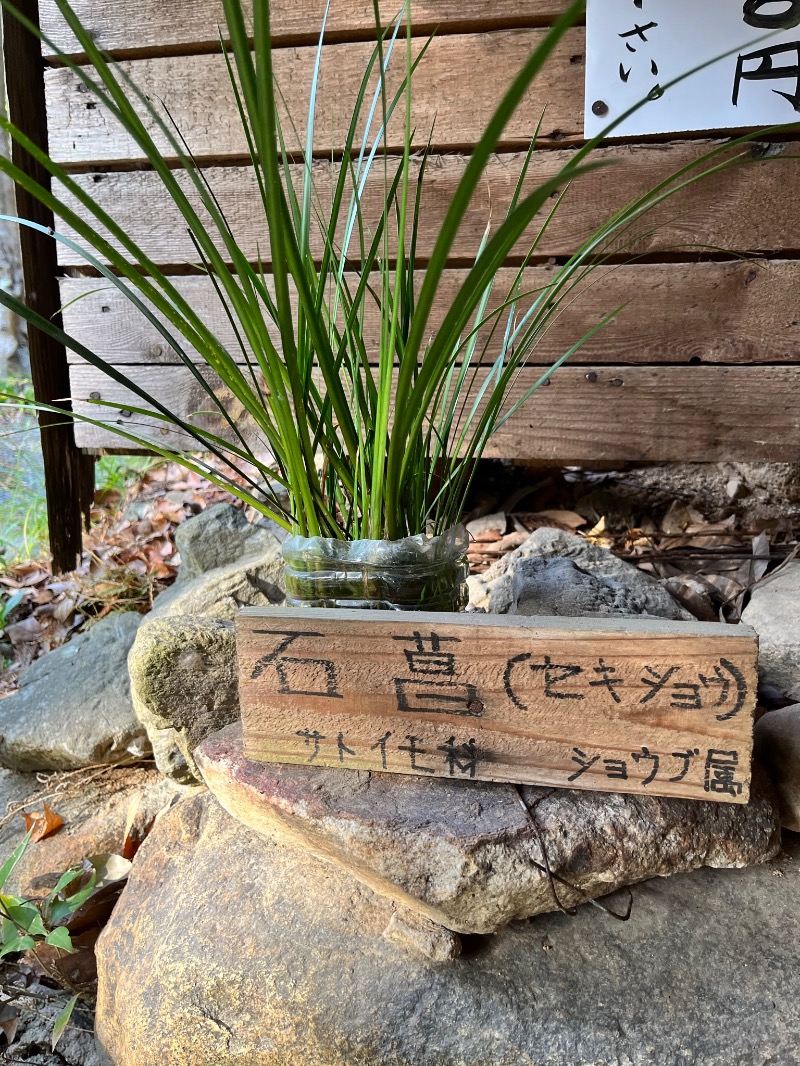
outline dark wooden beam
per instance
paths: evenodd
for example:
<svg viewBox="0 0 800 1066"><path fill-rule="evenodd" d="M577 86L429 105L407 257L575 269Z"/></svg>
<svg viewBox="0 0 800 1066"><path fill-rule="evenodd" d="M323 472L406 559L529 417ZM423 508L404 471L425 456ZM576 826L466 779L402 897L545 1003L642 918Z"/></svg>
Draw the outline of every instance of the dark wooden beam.
<svg viewBox="0 0 800 1066"><path fill-rule="evenodd" d="M44 464L50 544L55 573L74 569L82 546L82 515L88 519L94 486L93 458L76 448L71 417L69 372L65 348L33 327L29 331L30 360L35 400L59 407L64 413L39 412L39 422ZM48 144L43 74L44 66L38 39L26 30L7 10L3 10L3 41L10 120L46 152ZM20 238L26 301L32 309L60 324L56 245L52 239L23 225ZM17 187L16 198L18 216L52 228L54 215L28 193ZM49 175L31 156L14 143L12 150L13 162L40 183L49 187ZM38 0L16 0L16 6L28 19L38 25Z"/></svg>

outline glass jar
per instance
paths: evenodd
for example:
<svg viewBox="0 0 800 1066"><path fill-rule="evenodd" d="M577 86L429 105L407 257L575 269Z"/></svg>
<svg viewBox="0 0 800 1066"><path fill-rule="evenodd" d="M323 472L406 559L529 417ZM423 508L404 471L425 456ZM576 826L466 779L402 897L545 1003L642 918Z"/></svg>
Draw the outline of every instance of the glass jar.
<svg viewBox="0 0 800 1066"><path fill-rule="evenodd" d="M464 610L468 601L467 577L469 570L466 554L469 537L463 526L456 525L439 536L420 535L397 540L365 540L347 541L330 538L291 536L282 544L288 606L329 607L453 612Z"/></svg>

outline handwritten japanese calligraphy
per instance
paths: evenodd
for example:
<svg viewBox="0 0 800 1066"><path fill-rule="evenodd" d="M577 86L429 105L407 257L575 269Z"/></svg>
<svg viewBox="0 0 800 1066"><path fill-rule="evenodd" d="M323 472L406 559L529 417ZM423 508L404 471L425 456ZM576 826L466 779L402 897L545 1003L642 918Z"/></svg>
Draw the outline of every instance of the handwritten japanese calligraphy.
<svg viewBox="0 0 800 1066"><path fill-rule="evenodd" d="M624 686L626 695L640 705L659 701L677 709L717 712L717 721L727 721L741 713L748 696L747 684L740 669L724 656L709 665L708 674L701 670L693 671L681 664L646 664L637 678L625 678L621 667L601 657L590 665L554 661L550 654L538 658L532 653L526 652L508 659L504 673L504 687L509 700L522 711L529 706L527 693L537 695L537 687L525 671L541 676L541 695L550 700L577 700L592 699L621 704L622 700L618 686Z"/></svg>
<svg viewBox="0 0 800 1066"><path fill-rule="evenodd" d="M437 773L451 777L475 778L481 761L481 754L473 737L461 741L452 734L446 742L431 749L422 745L422 738L409 734L393 739L394 733L388 731L367 747L369 751L380 750L382 770L388 768L387 753L391 750L406 754L410 772L421 774L432 774ZM312 764L326 754L325 741L329 741L329 753L332 759L334 749L340 765L346 762L346 756L357 756L358 752L347 744L348 737L340 731L335 738L329 738L314 729L305 728L297 731L296 735L304 740L307 756L304 761ZM425 758L432 760L433 765L425 765Z"/></svg>
<svg viewBox="0 0 800 1066"><path fill-rule="evenodd" d="M442 651L442 643L460 643L457 637L441 637L433 631L424 636L421 632L415 631L410 638L411 648L404 648L404 655L410 676L394 678L398 709L409 713L425 711L433 712L446 711L461 715L480 715L483 709L474 685L457 679L456 654L452 650ZM409 638L395 636L395 640L409 643Z"/></svg>
<svg viewBox="0 0 800 1066"><path fill-rule="evenodd" d="M476 615L427 615L396 612L267 608L244 610L236 624L245 753L251 758L360 771L414 774L421 779L488 780L690 797L706 801L740 803L748 799L756 675L756 639L746 627L664 622L651 619L539 619Z"/></svg>
<svg viewBox="0 0 800 1066"><path fill-rule="evenodd" d="M585 131L588 137L600 132L607 124L634 109L615 130L615 136L764 126L793 121L800 110L800 0L688 0L588 0Z"/></svg>
<svg viewBox="0 0 800 1066"><path fill-rule="evenodd" d="M588 754L575 746L572 750L571 761L579 767L568 776L569 783L576 782L581 776L596 767L596 772L609 780L629 780L628 765L646 764L649 768L645 777L640 778L639 782L643 789L657 781L662 765L662 756L650 751L647 747L631 752L628 758L608 757L599 752ZM709 749L705 757L703 789L708 793L726 794L735 797L741 794L743 786L738 752ZM701 754L698 748L687 752L673 752L667 761L680 766L678 775L666 777L669 782L679 782L685 778L693 761Z"/></svg>

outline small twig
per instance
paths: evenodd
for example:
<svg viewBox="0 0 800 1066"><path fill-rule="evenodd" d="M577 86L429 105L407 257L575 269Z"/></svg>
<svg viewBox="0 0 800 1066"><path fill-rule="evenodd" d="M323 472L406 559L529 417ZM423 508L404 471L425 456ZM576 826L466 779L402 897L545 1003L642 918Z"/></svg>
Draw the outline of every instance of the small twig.
<svg viewBox="0 0 800 1066"><path fill-rule="evenodd" d="M27 997L42 1003L57 1002L63 1000L63 996L57 993L50 995L46 995L40 992L32 992L27 989L25 989L3 983L0 987L5 994L10 998L6 1001L12 1003L20 997ZM30 1008L32 1012L34 1008Z"/></svg>
<svg viewBox="0 0 800 1066"><path fill-rule="evenodd" d="M63 987L68 991L74 994L78 991L64 974L61 973L55 964L51 965L40 956L37 950L38 943L31 950L37 961L44 972L51 980ZM60 961L65 955L59 955L55 961Z"/></svg>
<svg viewBox="0 0 800 1066"><path fill-rule="evenodd" d="M674 549L660 549L635 554L620 550L613 553L618 557L628 560L646 561L657 560L666 562L680 560L712 562L716 560L771 561L778 559L786 561L787 557L779 553L757 554L741 551L719 551L711 549L699 550L695 552L684 552Z"/></svg>
<svg viewBox="0 0 800 1066"><path fill-rule="evenodd" d="M556 891L555 881L577 893L582 903L589 903L615 919L624 922L628 921L631 915L633 903L633 897L629 888L625 885L625 890L628 894L628 905L624 914L619 914L606 905L588 896L582 889L555 873L551 870L541 831L524 797L521 784L516 786L519 801L536 834L543 860L543 865L532 859L532 864L546 876L554 901L561 912L572 917L577 915L577 907L569 909L563 905Z"/></svg>
<svg viewBox="0 0 800 1066"><path fill-rule="evenodd" d="M18 815L27 808L60 797L69 797L73 791L73 780L80 791L88 784L107 773L117 769L152 764L152 757L137 755L133 755L117 763L95 764L70 771L56 771L41 778L42 785L58 776L59 780L55 787L49 791L32 793L24 800L8 804L7 809L8 813L0 820L0 830L4 829Z"/></svg>

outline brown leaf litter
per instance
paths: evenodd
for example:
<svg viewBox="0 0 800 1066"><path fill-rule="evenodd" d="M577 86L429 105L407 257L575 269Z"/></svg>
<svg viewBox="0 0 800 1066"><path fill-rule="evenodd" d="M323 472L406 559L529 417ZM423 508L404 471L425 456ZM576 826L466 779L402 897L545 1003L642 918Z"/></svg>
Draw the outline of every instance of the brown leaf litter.
<svg viewBox="0 0 800 1066"><path fill-rule="evenodd" d="M151 608L154 596L174 581L180 561L173 536L180 523L219 501L231 502L234 498L200 476L171 462L151 469L123 495L118 492L97 494L90 529L84 535L84 552L79 566L69 574L54 576L46 560L24 561L0 571L0 605L10 597L23 593L4 630L0 630L0 699L15 690L20 672L42 654L65 643L69 638L113 611L123 609L145 612Z"/></svg>

